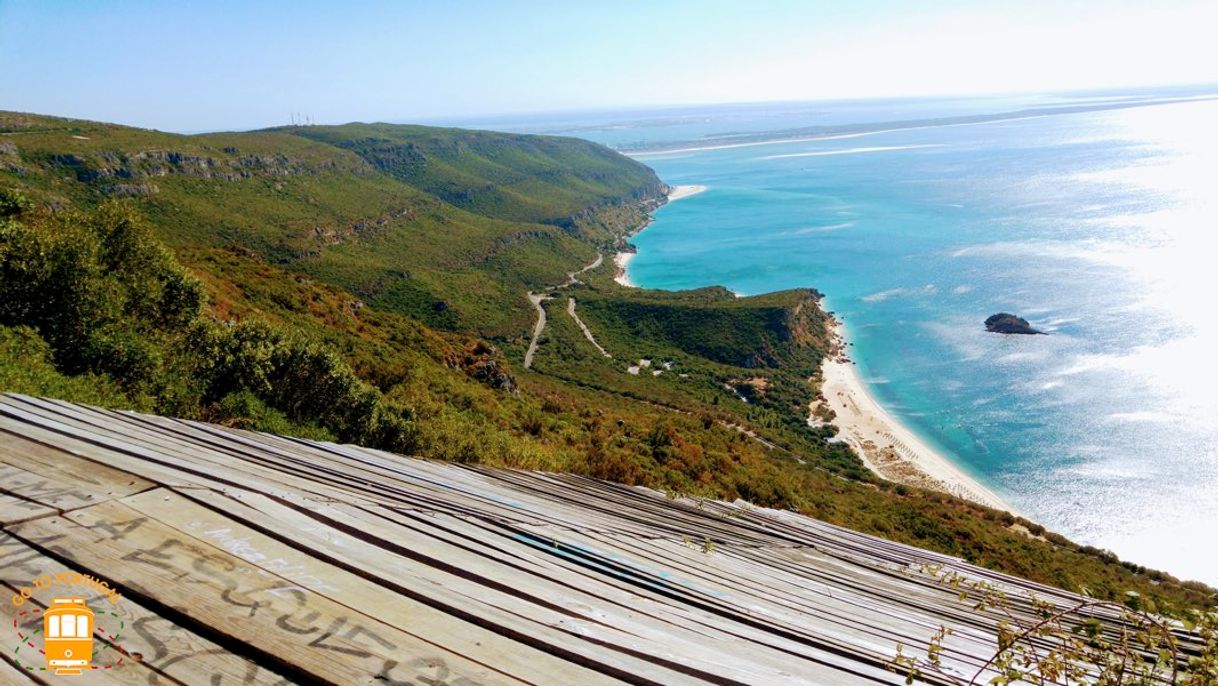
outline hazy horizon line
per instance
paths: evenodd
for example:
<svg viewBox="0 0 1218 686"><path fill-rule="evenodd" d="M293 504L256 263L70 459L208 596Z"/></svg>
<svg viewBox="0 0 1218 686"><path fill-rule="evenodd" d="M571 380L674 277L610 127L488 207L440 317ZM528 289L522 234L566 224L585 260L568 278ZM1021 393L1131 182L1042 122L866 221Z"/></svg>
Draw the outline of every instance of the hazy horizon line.
<svg viewBox="0 0 1218 686"><path fill-rule="evenodd" d="M370 119L329 120L307 124L293 124L293 117L309 118L308 111L288 112L284 122L259 125L185 130L133 125L117 121L81 116L69 116L58 113L0 110L42 116L106 124L184 135L201 135L219 133L242 133L296 126L340 126L350 124L412 124L430 126L453 126L459 128L461 123L478 124L491 124L498 120L518 120L522 123L527 120L567 115L580 116L637 112L676 112L701 108L760 108L785 105L807 105L823 103L897 102L903 101L1000 98L1022 96L1060 96L1094 94L1117 94L1164 89L1217 89L1210 95L1218 96L1218 81L1204 82L1147 84L1123 86L1104 86L1049 90L1026 90L861 96L794 99L715 101L636 105L603 105L580 107L492 112L484 114L443 115L414 117L392 116Z"/></svg>

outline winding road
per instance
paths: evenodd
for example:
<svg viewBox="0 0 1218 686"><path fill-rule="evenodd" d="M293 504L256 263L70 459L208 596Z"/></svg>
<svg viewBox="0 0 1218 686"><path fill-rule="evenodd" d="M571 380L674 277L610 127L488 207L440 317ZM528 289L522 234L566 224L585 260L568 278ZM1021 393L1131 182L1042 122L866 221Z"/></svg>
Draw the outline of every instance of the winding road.
<svg viewBox="0 0 1218 686"><path fill-rule="evenodd" d="M541 293L527 291L527 297L537 311L538 318L535 324L531 340L524 358L524 369L530 369L538 346L539 339L545 328L547 317L543 303L553 298L552 292L579 283L578 275L598 267L603 263L603 254L599 253L594 261L577 271L568 273L568 281ZM612 355L597 342L589 329L575 312L576 302L573 297L569 297L567 311L583 332L586 338L604 357L612 359ZM775 444L763 438L753 431L743 426L718 419L720 424L737 431L771 450L778 449ZM641 401L671 411L692 416L691 412L648 401ZM796 458L802 463L802 458Z"/></svg>
<svg viewBox="0 0 1218 686"><path fill-rule="evenodd" d="M603 348L595 339L591 331L576 313L576 301L574 297L569 297L567 311L568 313L579 327L589 342L605 357L611 359L612 355Z"/></svg>
<svg viewBox="0 0 1218 686"><path fill-rule="evenodd" d="M538 318L533 331L533 335L524 357L524 369L530 369L538 346L539 339L544 330L546 323L546 313L543 303L552 297L549 293L578 283L578 275L598 267L603 263L604 255L598 252L596 259L581 269L567 274L568 280L564 283L546 290L541 293L527 291L527 297L537 311ZM590 332L580 323L590 341L592 338ZM593 339L593 344L607 356L609 356ZM569 310L573 315L573 305Z"/></svg>

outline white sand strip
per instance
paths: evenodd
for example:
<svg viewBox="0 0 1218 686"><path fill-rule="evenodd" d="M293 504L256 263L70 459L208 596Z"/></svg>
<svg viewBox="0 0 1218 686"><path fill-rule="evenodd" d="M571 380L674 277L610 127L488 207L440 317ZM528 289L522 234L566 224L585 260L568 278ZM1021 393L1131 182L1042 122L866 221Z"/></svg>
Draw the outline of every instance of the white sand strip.
<svg viewBox="0 0 1218 686"><path fill-rule="evenodd" d="M885 411L870 393L858 374L856 366L846 356L840 325L835 325L840 351L836 357L827 357L822 366L823 383L822 393L836 416L832 423L839 428L838 436L849 443L873 472L891 481L942 491L994 508L1016 512L1012 507Z"/></svg>
<svg viewBox="0 0 1218 686"><path fill-rule="evenodd" d="M704 185L680 185L671 187L667 197L668 202L671 202L692 196L706 191L708 187Z"/></svg>

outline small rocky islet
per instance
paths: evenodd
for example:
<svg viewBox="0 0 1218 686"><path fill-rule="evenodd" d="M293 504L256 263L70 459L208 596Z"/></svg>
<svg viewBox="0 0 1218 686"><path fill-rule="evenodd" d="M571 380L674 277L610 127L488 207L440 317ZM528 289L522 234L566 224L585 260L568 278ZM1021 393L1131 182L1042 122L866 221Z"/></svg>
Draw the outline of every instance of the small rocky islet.
<svg viewBox="0 0 1218 686"><path fill-rule="evenodd" d="M987 332L1005 334L1046 335L1044 332L1032 327L1028 321L1016 315L1004 312L991 315L985 320L984 324Z"/></svg>

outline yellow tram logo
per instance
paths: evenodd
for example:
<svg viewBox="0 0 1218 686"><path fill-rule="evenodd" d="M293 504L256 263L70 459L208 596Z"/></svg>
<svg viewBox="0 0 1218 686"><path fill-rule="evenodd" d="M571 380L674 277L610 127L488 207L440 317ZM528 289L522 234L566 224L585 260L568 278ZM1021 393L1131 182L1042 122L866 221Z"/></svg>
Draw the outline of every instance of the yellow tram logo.
<svg viewBox="0 0 1218 686"><path fill-rule="evenodd" d="M40 576L16 590L11 599L14 617L12 627L17 643L7 655L21 670L50 672L56 675L79 675L88 671L121 668L128 653L120 643L125 624L122 614L116 611L122 595L107 582L90 575L72 571L63 571ZM111 606L96 609L88 607L91 599L106 598ZM31 664L25 656L36 656L40 650L43 656L34 657L39 662ZM100 659L103 664L93 664L99 652L107 656ZM37 646L38 634L42 634L42 647ZM111 630L98 625L99 621ZM0 628L0 637L6 632Z"/></svg>
<svg viewBox="0 0 1218 686"><path fill-rule="evenodd" d="M94 613L85 603L85 599L80 597L55 598L44 614L44 646L47 668L59 675L75 675L89 669L93 648Z"/></svg>

